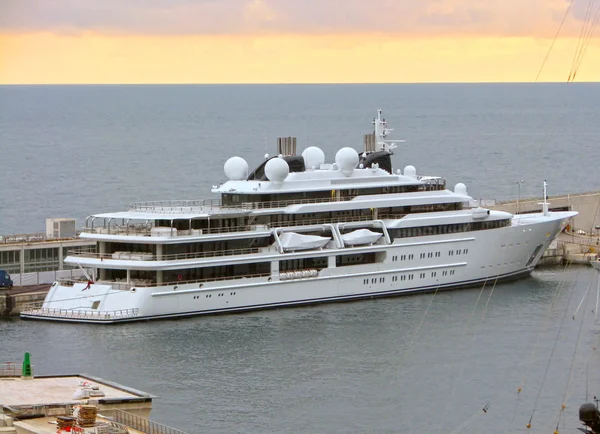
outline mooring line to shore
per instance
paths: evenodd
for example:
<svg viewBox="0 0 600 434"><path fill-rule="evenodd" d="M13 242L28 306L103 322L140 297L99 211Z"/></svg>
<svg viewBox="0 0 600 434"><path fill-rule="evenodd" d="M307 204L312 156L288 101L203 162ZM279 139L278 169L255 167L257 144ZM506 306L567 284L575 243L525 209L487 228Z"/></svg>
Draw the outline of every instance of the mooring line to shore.
<svg viewBox="0 0 600 434"><path fill-rule="evenodd" d="M526 428L531 429L534 412L536 411L538 402L542 392L544 383L548 373L550 364L557 346L558 341L562 330L563 330L563 326L570 304L571 299L575 291L575 287L579 276L579 272L578 272L573 283L563 314L560 325L557 332L550 355L547 362L542 381L539 387L530 418Z"/></svg>
<svg viewBox="0 0 600 434"><path fill-rule="evenodd" d="M524 372L522 378L517 387L517 394L513 411L513 415L511 421L510 429L511 434L514 432L514 421L516 417L516 411L518 407L518 403L520 399L521 393L524 389L526 384L529 367L533 365L542 333L546 331L550 325L551 313L561 291L566 285L566 280L561 280L556 284L556 288L546 311L544 320L543 321L535 336L534 343L527 359L524 365ZM568 261L563 269L566 272L571 268L572 262Z"/></svg>
<svg viewBox="0 0 600 434"><path fill-rule="evenodd" d="M466 362L463 360L461 367L460 373L455 379L448 403L445 408L443 415L442 413L441 421L442 427L449 407L449 403L451 402L456 390L458 383L463 376ZM483 322L487 309L499 278L499 273L495 277L494 282L487 299L483 310L479 319L479 326ZM471 326L470 322L474 316L482 294L485 288L487 280L482 287L478 295L475 306L473 308L470 316L468 321L464 325L464 327ZM475 329L471 343L471 345L474 343L477 337L477 330ZM460 336L465 336L468 334L463 331Z"/></svg>

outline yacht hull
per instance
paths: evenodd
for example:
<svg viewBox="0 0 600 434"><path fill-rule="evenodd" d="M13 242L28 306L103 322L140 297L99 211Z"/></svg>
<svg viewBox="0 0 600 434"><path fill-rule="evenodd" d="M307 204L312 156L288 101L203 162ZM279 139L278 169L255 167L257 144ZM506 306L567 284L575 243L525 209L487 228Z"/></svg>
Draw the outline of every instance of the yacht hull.
<svg viewBox="0 0 600 434"><path fill-rule="evenodd" d="M228 313L292 306L422 293L483 285L491 285L529 275L553 239L575 213L536 214L514 217L512 225L507 227L480 231L396 239L392 244L324 250L319 253L331 255L330 266L319 271L316 277L300 277L296 279L280 280L278 271L269 276L165 286L139 287L129 290L114 289L111 285L100 284L64 286L57 282L53 285L41 307L28 309L21 313L21 318L74 322L99 323L114 323ZM365 264L335 266L335 255L361 254L371 252L376 255L376 262ZM287 259L287 253L274 257L273 261ZM310 257L311 252L303 252L304 257Z"/></svg>

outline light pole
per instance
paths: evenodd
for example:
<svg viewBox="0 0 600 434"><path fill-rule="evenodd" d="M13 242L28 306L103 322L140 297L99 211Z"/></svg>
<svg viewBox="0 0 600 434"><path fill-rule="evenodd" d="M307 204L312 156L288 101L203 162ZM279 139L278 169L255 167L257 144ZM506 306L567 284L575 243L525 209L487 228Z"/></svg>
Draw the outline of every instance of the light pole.
<svg viewBox="0 0 600 434"><path fill-rule="evenodd" d="M517 214L520 214L520 209L521 191L521 184L525 182L524 180L519 180L514 182L518 185L518 193L517 210Z"/></svg>

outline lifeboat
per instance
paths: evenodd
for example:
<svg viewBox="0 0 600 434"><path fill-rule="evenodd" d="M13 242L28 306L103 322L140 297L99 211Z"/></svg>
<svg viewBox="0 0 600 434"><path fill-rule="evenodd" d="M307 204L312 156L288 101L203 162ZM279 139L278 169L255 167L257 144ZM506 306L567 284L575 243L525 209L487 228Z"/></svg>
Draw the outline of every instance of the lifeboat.
<svg viewBox="0 0 600 434"><path fill-rule="evenodd" d="M344 244L352 246L354 245L358 245L373 244L382 237L381 233L371 231L367 229L359 229L345 234L344 233L341 237L344 243Z"/></svg>
<svg viewBox="0 0 600 434"><path fill-rule="evenodd" d="M310 235L304 235L293 232L285 232L279 236L280 245L284 251L308 250L321 248L327 244L331 239L330 237L325 237Z"/></svg>

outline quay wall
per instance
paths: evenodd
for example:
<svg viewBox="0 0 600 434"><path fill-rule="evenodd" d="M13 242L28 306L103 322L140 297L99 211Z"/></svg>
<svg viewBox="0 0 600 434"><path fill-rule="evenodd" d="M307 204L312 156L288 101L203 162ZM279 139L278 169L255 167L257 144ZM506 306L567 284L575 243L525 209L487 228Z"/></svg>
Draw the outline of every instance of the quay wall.
<svg viewBox="0 0 600 434"><path fill-rule="evenodd" d="M548 200L551 209L563 208L580 213L572 219L572 228L578 230L582 230L588 235L596 235L600 237L600 221L600 191L592 192L549 197ZM513 214L535 212L541 212L543 198L524 198L517 201L501 202L488 208L509 212Z"/></svg>
<svg viewBox="0 0 600 434"><path fill-rule="evenodd" d="M13 294L9 291L3 291L0 295L0 317L13 316L18 316L25 305L30 303L39 302L43 302L44 299L50 287L46 285L46 289L41 289L37 288L29 292L17 292Z"/></svg>

